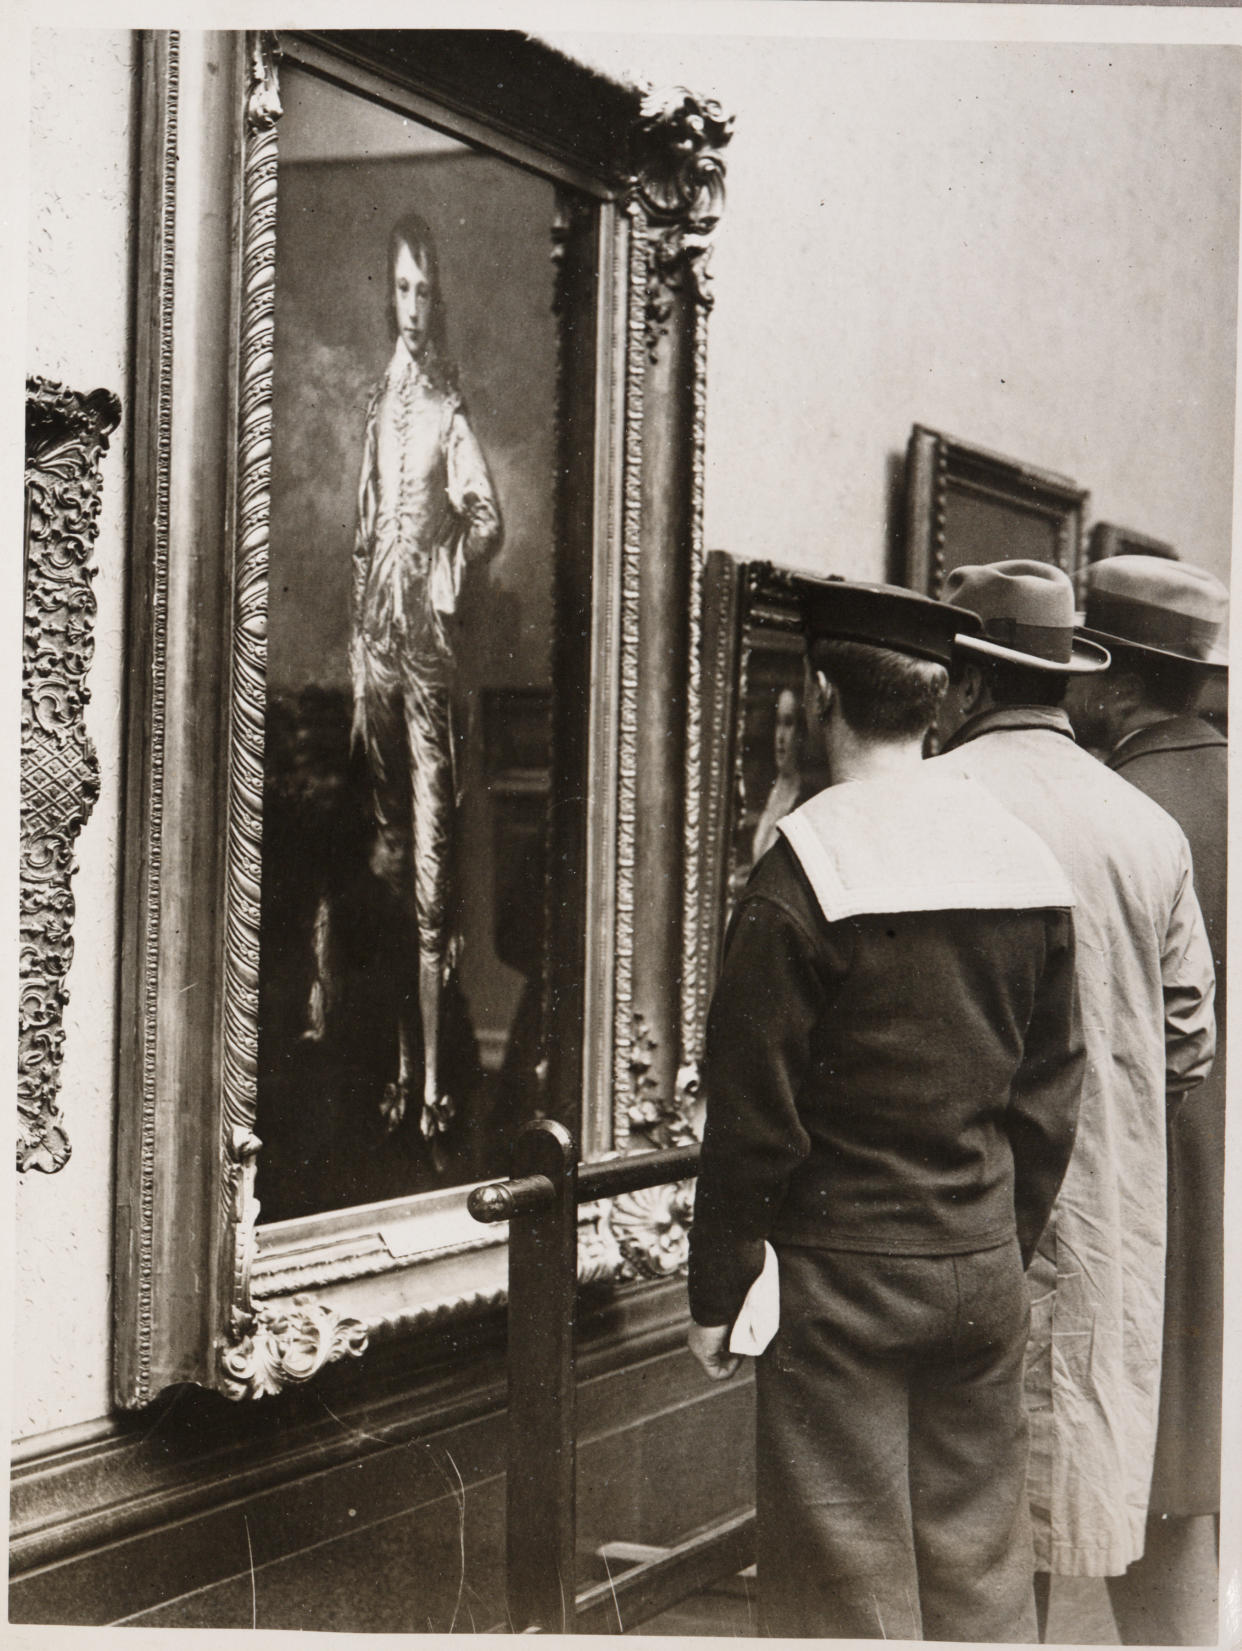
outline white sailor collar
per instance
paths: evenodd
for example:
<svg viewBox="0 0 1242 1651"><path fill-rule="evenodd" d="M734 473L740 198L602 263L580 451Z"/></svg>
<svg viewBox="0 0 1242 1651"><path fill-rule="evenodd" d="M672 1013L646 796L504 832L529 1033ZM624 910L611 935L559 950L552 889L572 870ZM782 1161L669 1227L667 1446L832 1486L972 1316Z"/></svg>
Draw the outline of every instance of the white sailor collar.
<svg viewBox="0 0 1242 1651"><path fill-rule="evenodd" d="M1073 908L1074 894L1065 872L1041 838L1006 809L982 784L970 778L925 766L899 778L848 782L826 789L780 821L778 826L800 862L828 921L865 914L954 910Z"/></svg>

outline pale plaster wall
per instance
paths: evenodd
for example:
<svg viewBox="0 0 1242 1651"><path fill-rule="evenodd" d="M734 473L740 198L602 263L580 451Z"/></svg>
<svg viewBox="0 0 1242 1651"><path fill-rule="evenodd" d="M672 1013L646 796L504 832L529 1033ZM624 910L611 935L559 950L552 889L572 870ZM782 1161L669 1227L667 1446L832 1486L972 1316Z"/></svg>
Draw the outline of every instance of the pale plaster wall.
<svg viewBox="0 0 1242 1651"><path fill-rule="evenodd" d="M1225 50L640 39L576 35L557 39L601 66L716 92L739 121L729 160L729 201L714 250L717 308L711 323L706 531L710 545L868 578L884 574L891 467L915 419L1068 474L1092 489L1092 513L1175 541L1222 575L1228 568L1232 483L1238 176L1238 58ZM25 1177L18 1190L13 1428L18 1437L94 1418L106 1412L116 981L123 582L127 421L105 461L104 512L97 553L99 613L89 724L103 764L103 794L82 837L63 1098L75 1156L58 1177ZM132 37L119 31L35 36L27 367L85 390L103 384L128 398L132 122Z"/></svg>
<svg viewBox="0 0 1242 1651"><path fill-rule="evenodd" d="M1231 531L1238 222L1239 53L1229 48L646 37L578 33L553 36L557 44L611 72L715 94L736 118L736 137L726 152L728 199L711 258L717 304L710 323L706 532L709 545L856 577L884 577L890 455L901 455L915 420L1074 478L1092 491L1090 514L1176 542L1184 555L1227 577Z"/></svg>
<svg viewBox="0 0 1242 1651"><path fill-rule="evenodd" d="M88 680L87 726L101 762L102 793L78 841L74 962L70 970L61 1101L73 1152L66 1167L52 1177L33 1172L17 1179L12 1428L17 1438L100 1416L108 1409L108 1378L120 843L123 603L128 523L131 130L133 38L129 31L37 31L32 41L28 278L26 369L84 392L104 386L122 398L123 418L103 462L102 510L95 555L96 649Z"/></svg>

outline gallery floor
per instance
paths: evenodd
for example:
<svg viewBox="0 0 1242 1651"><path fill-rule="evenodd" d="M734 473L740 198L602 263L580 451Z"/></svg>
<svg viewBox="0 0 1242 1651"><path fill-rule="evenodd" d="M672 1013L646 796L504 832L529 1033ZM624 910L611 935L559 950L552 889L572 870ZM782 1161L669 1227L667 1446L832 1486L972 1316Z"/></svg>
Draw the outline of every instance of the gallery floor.
<svg viewBox="0 0 1242 1651"><path fill-rule="evenodd" d="M698 1636L754 1636L753 1578L745 1572L687 1600L634 1630L633 1634L669 1637L694 1635ZM1047 1643L1067 1645L1116 1645L1117 1633L1105 1586L1102 1580L1061 1578L1054 1581Z"/></svg>

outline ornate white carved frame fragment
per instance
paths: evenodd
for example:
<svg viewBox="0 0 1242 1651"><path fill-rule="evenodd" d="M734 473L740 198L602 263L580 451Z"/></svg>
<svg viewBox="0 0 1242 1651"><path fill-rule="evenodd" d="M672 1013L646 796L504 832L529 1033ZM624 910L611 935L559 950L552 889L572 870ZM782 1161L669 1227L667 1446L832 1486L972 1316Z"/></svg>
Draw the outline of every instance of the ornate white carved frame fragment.
<svg viewBox="0 0 1242 1651"><path fill-rule="evenodd" d="M84 396L48 380L31 377L26 386L26 505L21 759L20 974L17 1168L56 1172L69 1160L71 1149L57 1100L64 1043L62 1016L68 993L65 983L72 957L74 843L99 795L99 763L83 722L96 607L91 560L100 506L101 460L120 418L120 403L103 388Z"/></svg>
<svg viewBox="0 0 1242 1651"><path fill-rule="evenodd" d="M581 888L572 927L557 942L562 1045L577 1052L551 1085L579 1111L586 1158L689 1138L704 987L699 973L700 605L708 241L723 197L720 151L732 129L717 107L681 91L663 99L605 80L534 41L501 31L355 32L322 35L152 34L145 40L136 481L135 656L127 849L125 1059L119 1150L116 1396L122 1406L144 1405L172 1381L197 1381L238 1398L277 1392L384 1336L487 1310L504 1297L504 1235L478 1227L465 1212L466 1187L264 1227L258 1220L256 1094L268 543L281 64L289 60L359 97L405 114L550 178L563 202L554 237L558 304L573 307L576 325L562 329L561 416L575 420L557 528L583 550L559 592L555 663L588 707L572 780L586 797L578 828L555 848ZM664 1276L685 1258L686 1189L668 1188L583 1212L582 1275L613 1280ZM570 745L554 732L553 795Z"/></svg>

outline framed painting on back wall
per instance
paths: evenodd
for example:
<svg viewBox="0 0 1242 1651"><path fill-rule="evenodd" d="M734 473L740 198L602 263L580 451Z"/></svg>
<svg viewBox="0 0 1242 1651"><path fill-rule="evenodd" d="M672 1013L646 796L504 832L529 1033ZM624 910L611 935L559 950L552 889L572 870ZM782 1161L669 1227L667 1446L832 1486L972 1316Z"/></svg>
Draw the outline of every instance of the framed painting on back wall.
<svg viewBox="0 0 1242 1651"><path fill-rule="evenodd" d="M1053 562L1073 577L1081 560L1083 527L1089 494L1070 479L916 424L907 445L906 474L905 560L900 582L912 589L938 598L947 573L959 566L1005 559L1030 559Z"/></svg>
<svg viewBox="0 0 1242 1651"><path fill-rule="evenodd" d="M728 121L686 92L655 102L512 33L356 32L333 35L152 34L145 43L142 342L139 495L126 913L127 1085L120 1137L116 1389L120 1404L144 1404L172 1380L194 1380L240 1398L279 1390L384 1334L487 1311L504 1299L504 1237L466 1215L468 1188L506 1172L515 1131L534 1115L564 1120L587 1157L665 1143L685 1132L675 1075L692 1058L697 776L697 649L706 239L718 211ZM644 1246L631 1221L628 1253L602 1265L620 1276Z"/></svg>
<svg viewBox="0 0 1242 1651"><path fill-rule="evenodd" d="M698 1011L703 1021L720 963L728 920L756 862L775 841L779 820L830 783L824 752L807 727L804 713L805 599L809 578L766 562L741 562L726 552L714 550L708 558L704 597L706 763L700 951L703 957Z"/></svg>

